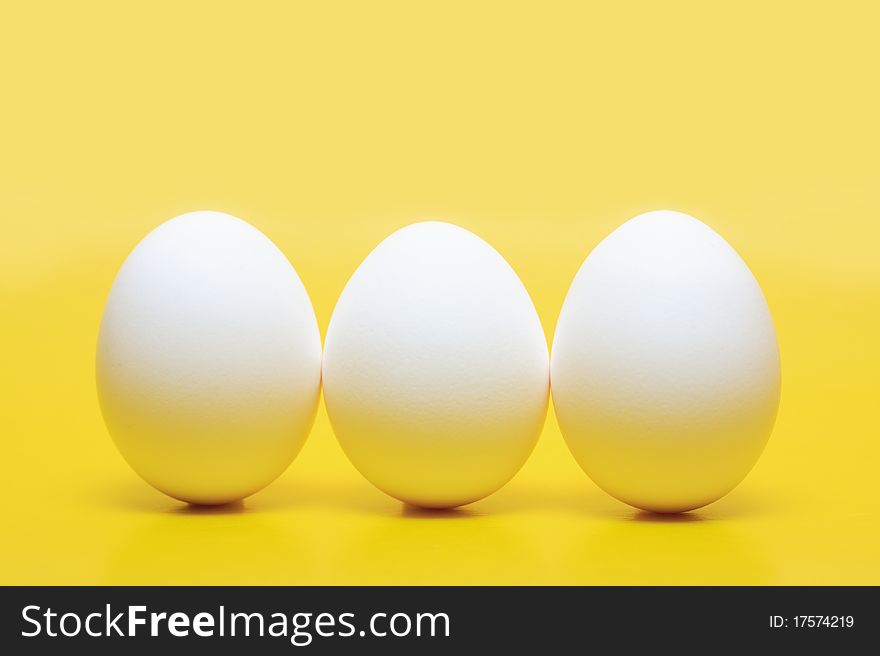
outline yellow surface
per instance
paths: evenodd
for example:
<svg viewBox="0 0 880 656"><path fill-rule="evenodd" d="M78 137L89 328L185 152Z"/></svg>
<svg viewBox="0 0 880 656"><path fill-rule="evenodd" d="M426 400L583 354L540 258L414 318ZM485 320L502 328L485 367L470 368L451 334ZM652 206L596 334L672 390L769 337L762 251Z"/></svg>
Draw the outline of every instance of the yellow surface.
<svg viewBox="0 0 880 656"><path fill-rule="evenodd" d="M880 583L880 342L880 46L876 3L620 3L422 3L17 3L0 11L0 236L2 411L0 583ZM281 479L237 508L194 511L150 489L124 464L103 427L94 390L94 346L103 303L118 266L138 240L165 218L200 207L223 210L247 219L268 234L293 261L312 297L323 332L346 278L380 239L414 219L454 220L492 243L522 276L550 337L568 285L587 252L625 219L655 207L681 209L709 223L741 253L762 285L777 323L783 366L782 404L776 430L762 459L742 485L720 502L680 518L659 518L634 511L605 495L582 474L562 442L552 412L537 450L518 477L496 495L459 511L437 514L409 510L374 489L346 462L322 410L305 450Z"/></svg>

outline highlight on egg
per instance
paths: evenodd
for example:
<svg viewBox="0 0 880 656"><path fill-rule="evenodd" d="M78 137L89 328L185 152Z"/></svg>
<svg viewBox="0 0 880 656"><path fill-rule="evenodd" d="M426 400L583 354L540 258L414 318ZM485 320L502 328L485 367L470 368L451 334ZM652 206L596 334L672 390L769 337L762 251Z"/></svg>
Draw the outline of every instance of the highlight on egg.
<svg viewBox="0 0 880 656"><path fill-rule="evenodd" d="M177 499L199 504L221 504L244 498L270 483L286 469L302 447L314 420L320 392L321 345L317 321L308 295L291 263L265 235L244 221L220 212L196 211L170 219L148 234L133 250L120 269L107 299L98 338L96 369L98 395L105 422L119 450L133 469L151 485Z"/></svg>
<svg viewBox="0 0 880 656"><path fill-rule="evenodd" d="M467 504L491 494L511 479L526 461L543 429L549 398L549 356L545 337L533 303L516 273L496 250L468 230L443 222L421 222L402 228L382 241L361 264L346 285L332 314L325 342L323 374L325 404L335 434L347 457L368 480L390 495L415 506L445 508Z"/></svg>
<svg viewBox="0 0 880 656"><path fill-rule="evenodd" d="M652 211L635 218L616 229L589 254L570 286L558 322L552 346L551 367L552 396L559 426L574 457L594 482L613 496L636 507L656 512L679 512L701 507L724 496L745 477L762 453L774 425L780 394L780 362L775 331L765 297L748 267L724 239L699 220L677 211Z"/></svg>

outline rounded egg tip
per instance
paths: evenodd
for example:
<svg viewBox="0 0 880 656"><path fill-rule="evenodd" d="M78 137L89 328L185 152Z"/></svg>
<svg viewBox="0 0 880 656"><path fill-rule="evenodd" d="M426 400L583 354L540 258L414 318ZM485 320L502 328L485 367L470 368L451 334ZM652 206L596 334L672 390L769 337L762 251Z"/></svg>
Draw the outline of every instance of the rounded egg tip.
<svg viewBox="0 0 880 656"><path fill-rule="evenodd" d="M163 224L175 222L191 222L220 221L248 223L242 219L226 212L212 209L199 209L181 213L165 221Z"/></svg>
<svg viewBox="0 0 880 656"><path fill-rule="evenodd" d="M644 212L634 217L625 223L658 223L660 222L672 225L676 224L683 225L696 225L708 227L704 222L690 214L679 210L671 209L657 209Z"/></svg>
<svg viewBox="0 0 880 656"><path fill-rule="evenodd" d="M464 233L472 236L474 233L458 224L449 221L437 219L427 219L410 223L394 231L391 235L408 234L460 234Z"/></svg>
<svg viewBox="0 0 880 656"><path fill-rule="evenodd" d="M627 230L635 228L646 230L658 231L658 234L692 234L707 233L717 237L721 237L709 224L690 214L679 210L667 209L657 209L648 211L638 215L627 221L617 229L620 230Z"/></svg>

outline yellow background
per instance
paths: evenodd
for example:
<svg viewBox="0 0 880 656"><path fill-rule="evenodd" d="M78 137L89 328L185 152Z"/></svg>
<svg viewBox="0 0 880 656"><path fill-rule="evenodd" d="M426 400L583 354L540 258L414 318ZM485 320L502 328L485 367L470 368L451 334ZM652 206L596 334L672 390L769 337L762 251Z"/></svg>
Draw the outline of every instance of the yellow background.
<svg viewBox="0 0 880 656"><path fill-rule="evenodd" d="M0 231L2 412L0 583L880 583L880 393L880 45L876 2L598 3L366 2L6 3L0 11ZM166 218L201 207L235 213L263 230L292 260L311 295L323 334L338 294L365 254L393 230L417 219L452 220L484 237L507 258L531 292L549 340L568 285L587 253L621 222L651 208L683 209L709 223L741 253L762 285L776 321L783 363L783 393L778 423L764 456L739 489L703 510L670 519L646 515L612 500L590 482L566 450L551 411L539 446L520 474L498 494L461 510L436 514L411 511L371 487L344 459L322 409L306 448L283 477L239 507L208 511L191 510L149 488L122 462L102 424L94 388L94 349L104 300L120 263L143 236Z"/></svg>

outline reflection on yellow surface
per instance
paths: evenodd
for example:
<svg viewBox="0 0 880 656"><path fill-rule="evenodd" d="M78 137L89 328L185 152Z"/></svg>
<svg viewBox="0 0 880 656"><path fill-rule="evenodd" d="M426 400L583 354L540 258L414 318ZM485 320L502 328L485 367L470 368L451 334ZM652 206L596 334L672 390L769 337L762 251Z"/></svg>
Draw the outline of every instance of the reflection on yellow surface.
<svg viewBox="0 0 880 656"><path fill-rule="evenodd" d="M880 512L878 390L880 386L880 158L880 94L872 81L880 51L874 28L880 16L871 3L820 8L799 3L740 3L720 19L707 3L640 3L639 8L451 3L429 9L420 3L280 4L259 9L157 2L135 16L127 4L90 2L44 10L26 3L6 11L0 25L0 56L8 62L0 115L0 387L1 583L880 583ZM641 514L604 495L584 476L564 446L551 412L537 449L520 474L497 494L451 514L407 510L363 481L334 442L323 408L302 454L279 480L238 507L196 513L146 486L124 463L103 427L94 390L95 341L103 304L116 270L137 241L164 219L192 209L213 208L239 215L265 232L292 260L312 298L323 333L344 282L374 245L405 223L434 217L456 222L487 240L512 264L531 294L549 338L572 277L591 248L624 220L659 206L686 211L706 222L738 250L763 286L777 326L784 382L779 417L767 449L748 478L727 497L684 518L662 520Z"/></svg>
<svg viewBox="0 0 880 656"><path fill-rule="evenodd" d="M635 513L633 517L620 521L607 523L573 541L571 552L562 557L572 569L580 563L583 571L578 582L611 584L649 582L672 585L699 585L709 581L730 584L773 581L773 571L762 550L761 545L753 540L749 532L730 522L705 518L698 514L658 518ZM587 562L593 565L583 567Z"/></svg>

